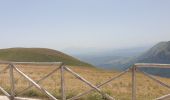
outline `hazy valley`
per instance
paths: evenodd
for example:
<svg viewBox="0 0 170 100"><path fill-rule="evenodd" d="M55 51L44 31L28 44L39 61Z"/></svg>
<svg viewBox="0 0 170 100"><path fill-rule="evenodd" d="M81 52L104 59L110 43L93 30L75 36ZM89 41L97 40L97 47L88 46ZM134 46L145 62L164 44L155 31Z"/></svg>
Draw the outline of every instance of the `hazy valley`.
<svg viewBox="0 0 170 100"><path fill-rule="evenodd" d="M77 55L75 54L71 54L78 58L82 60L83 61L90 63L100 68L105 69L122 70L124 70L130 67L135 63L162 63L169 64L170 62L170 42L168 41L166 42L161 42L149 47L148 46L144 47L133 48L127 49L114 50L106 52L96 53L90 53L86 55L81 54ZM157 75L168 77L170 77L170 70L168 69L155 69L145 68L144 70L150 73Z"/></svg>

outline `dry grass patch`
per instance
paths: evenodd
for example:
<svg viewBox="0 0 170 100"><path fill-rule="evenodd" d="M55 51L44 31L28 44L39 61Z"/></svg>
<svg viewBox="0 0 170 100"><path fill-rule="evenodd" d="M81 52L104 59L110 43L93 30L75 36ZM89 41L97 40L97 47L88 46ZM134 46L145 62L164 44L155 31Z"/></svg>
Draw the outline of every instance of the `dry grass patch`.
<svg viewBox="0 0 170 100"><path fill-rule="evenodd" d="M162 95L164 95L170 93L170 90L167 89L161 86L144 76L144 75L137 73L137 96L138 100L151 100ZM131 73L126 74L120 78L113 81L102 87L101 86L102 91L103 91L114 97L119 100L131 100ZM95 85L101 84L103 82L120 73L121 72L109 71L99 70L94 68L73 66L75 67L69 67L73 70L89 81ZM77 79L69 73L65 71L66 88L67 98L73 97L74 96L87 90L92 89L84 83ZM54 65L47 66L43 66L43 65L39 66L33 65L17 65L18 70L19 69L34 80L38 80L53 70L59 66L52 66ZM56 97L61 99L60 94L61 91L60 86L60 72L59 70L56 72L48 78L41 82L40 81L40 85L44 87L46 89ZM18 93L24 89L24 88L28 87L30 83L28 82L21 76L14 71L16 87L16 93ZM28 90L24 92L20 95L18 96L37 97L47 99L47 97L36 89L37 88L33 87ZM7 70L5 73L0 74L0 86L4 87L8 92L10 91L10 87L9 74ZM98 93L97 92L93 92L79 99L80 100L102 100L102 96ZM166 78L156 77L159 79L168 84L170 84L170 79ZM2 70L3 69L5 65L1 65L0 70Z"/></svg>

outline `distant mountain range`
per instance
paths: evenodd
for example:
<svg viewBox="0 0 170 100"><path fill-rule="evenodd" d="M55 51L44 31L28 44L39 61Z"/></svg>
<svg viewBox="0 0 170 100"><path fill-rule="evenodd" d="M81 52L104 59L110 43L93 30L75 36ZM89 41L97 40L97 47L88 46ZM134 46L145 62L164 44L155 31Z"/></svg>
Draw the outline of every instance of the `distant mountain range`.
<svg viewBox="0 0 170 100"><path fill-rule="evenodd" d="M124 69L128 67L134 63L140 62L141 63L170 63L170 41L166 42L161 42L152 47L142 47L126 49L114 50L107 52L99 53L95 54L83 55L84 54L74 55L74 56L82 60L90 63L103 68L110 69Z"/></svg>
<svg viewBox="0 0 170 100"><path fill-rule="evenodd" d="M135 63L163 63L170 64L170 41L166 41L168 42L161 42L157 44L150 48L146 47L134 48L129 49L115 50L111 51L113 52L107 52L103 53L96 55L98 54L92 55L74 55L78 58L82 60L92 64L101 68L108 69L124 70L130 67ZM156 69L144 68L146 69L141 69L150 73L163 76L170 77L170 69Z"/></svg>
<svg viewBox="0 0 170 100"><path fill-rule="evenodd" d="M0 49L0 61L11 61L28 62L63 62L68 65L83 66L93 66L89 64L79 60L73 57L56 50L49 49L45 48L10 48L8 49Z"/></svg>
<svg viewBox="0 0 170 100"><path fill-rule="evenodd" d="M122 70L122 69L127 67L127 64L125 64L133 59L133 58L138 56L145 51L146 51L150 48L148 47L138 47L134 48L123 49L115 50L102 51L92 52L94 53L89 52L88 54L84 53L80 54L81 53L77 54L73 54L75 53L71 54L75 57L94 65L100 68L107 69L111 69Z"/></svg>
<svg viewBox="0 0 170 100"><path fill-rule="evenodd" d="M127 63L132 64L137 62L142 63L157 63L170 64L170 41L166 42L161 42L157 44L150 49L146 52L142 54L142 55L138 57L133 59L133 60ZM142 70L146 71L146 72L161 76L168 77L170 77L170 69L166 69L156 68L152 69L154 68L143 68Z"/></svg>
<svg viewBox="0 0 170 100"><path fill-rule="evenodd" d="M161 42L157 44L150 49L146 52L140 56L136 59L138 63L139 62L154 63L170 63L170 41L166 42Z"/></svg>
<svg viewBox="0 0 170 100"><path fill-rule="evenodd" d="M63 62L69 65L84 66L94 66L92 65L105 69L109 69L124 70L130 67L135 63L163 63L170 64L170 41L166 41L168 42L161 42L157 44L150 48L148 47L142 47L126 49L114 50L96 52L83 54L79 53L75 54L76 55L72 54L72 56L66 54L59 51L45 48L14 48L4 49L0 49L0 61L25 61L29 62L32 61L47 62L51 62L58 61ZM150 73L168 77L170 77L170 70L168 69L156 69L144 68L146 69L141 69Z"/></svg>
<svg viewBox="0 0 170 100"><path fill-rule="evenodd" d="M126 66L131 65L135 63L162 63L169 64L170 62L170 41L166 42L161 42L155 45L151 48L145 52L140 55L141 56L133 57L133 59L131 59L126 63L125 64Z"/></svg>

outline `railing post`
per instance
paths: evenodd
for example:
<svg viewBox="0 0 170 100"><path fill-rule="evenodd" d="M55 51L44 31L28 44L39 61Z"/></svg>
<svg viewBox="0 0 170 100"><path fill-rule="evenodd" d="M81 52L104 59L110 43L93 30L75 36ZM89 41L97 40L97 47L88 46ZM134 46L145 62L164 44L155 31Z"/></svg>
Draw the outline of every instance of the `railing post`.
<svg viewBox="0 0 170 100"><path fill-rule="evenodd" d="M136 100L136 67L135 64L132 68L132 100Z"/></svg>
<svg viewBox="0 0 170 100"><path fill-rule="evenodd" d="M15 86L14 79L13 66L12 64L9 65L10 71L9 69L10 73L9 71L10 75L10 79L11 91L11 96L10 100L14 100L15 96Z"/></svg>
<svg viewBox="0 0 170 100"><path fill-rule="evenodd" d="M61 92L62 100L66 100L65 90L65 86L64 73L64 66L62 64L60 71L61 69Z"/></svg>

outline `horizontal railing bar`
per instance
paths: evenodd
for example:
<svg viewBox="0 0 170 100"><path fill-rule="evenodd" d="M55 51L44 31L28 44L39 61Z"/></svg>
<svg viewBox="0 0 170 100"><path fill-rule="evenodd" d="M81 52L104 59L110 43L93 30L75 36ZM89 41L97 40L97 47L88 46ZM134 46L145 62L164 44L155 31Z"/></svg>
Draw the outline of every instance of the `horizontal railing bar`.
<svg viewBox="0 0 170 100"><path fill-rule="evenodd" d="M0 64L41 64L45 65L56 64L62 64L62 62L0 62Z"/></svg>
<svg viewBox="0 0 170 100"><path fill-rule="evenodd" d="M165 95L155 99L156 100L169 100L170 98L170 94L166 94L168 95Z"/></svg>
<svg viewBox="0 0 170 100"><path fill-rule="evenodd" d="M170 64L165 64L151 63L135 63L137 64L133 64L137 67L147 67L160 68L170 68Z"/></svg>

